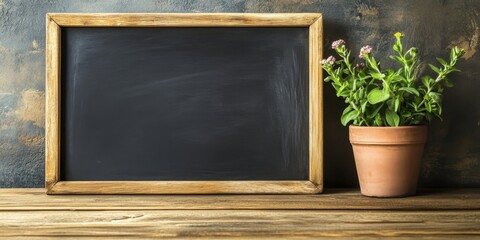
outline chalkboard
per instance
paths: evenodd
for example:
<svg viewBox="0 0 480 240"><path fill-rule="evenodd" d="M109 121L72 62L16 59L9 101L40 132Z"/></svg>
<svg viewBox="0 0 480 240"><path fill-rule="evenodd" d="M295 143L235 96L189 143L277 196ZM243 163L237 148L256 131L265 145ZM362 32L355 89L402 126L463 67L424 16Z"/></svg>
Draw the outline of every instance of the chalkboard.
<svg viewBox="0 0 480 240"><path fill-rule="evenodd" d="M69 181L90 180L308 180L308 28L104 28L64 28L62 32L62 67L62 149L61 180Z"/></svg>
<svg viewBox="0 0 480 240"><path fill-rule="evenodd" d="M309 182L310 178L310 51L310 26L251 26L247 27L225 26L187 26L153 27L83 26L79 27L63 27L58 30L60 43L59 70L59 170L58 182L102 182L106 183L143 182L230 182L234 181L271 182Z"/></svg>

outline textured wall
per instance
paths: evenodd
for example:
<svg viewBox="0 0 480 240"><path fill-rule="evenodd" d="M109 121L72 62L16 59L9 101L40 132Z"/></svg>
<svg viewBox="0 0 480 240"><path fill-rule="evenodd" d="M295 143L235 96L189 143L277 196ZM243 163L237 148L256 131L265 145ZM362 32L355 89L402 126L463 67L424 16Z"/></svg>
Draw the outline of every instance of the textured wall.
<svg viewBox="0 0 480 240"><path fill-rule="evenodd" d="M344 38L354 50L365 44L371 44L377 56L384 60L391 53L392 34L396 31L404 31L406 44L418 46L425 61L432 61L437 54L446 58L449 46L456 44L466 49L467 53L457 66L464 71L450 76L456 86L445 94L444 122L436 121L431 124L429 140L425 155L421 181L421 186L436 187L449 187L453 186L480 187L480 78L479 38L480 34L480 1L474 0L400 1L300 0L242 1L228 0L192 1L188 0L146 1L117 1L109 0L99 1L89 0L79 1L57 0L40 1L0 0L0 187L42 187L44 162L44 123L45 13L50 12L320 12L324 14L325 47L338 38ZM356 174L347 135L347 128L341 126L338 120L343 106L342 100L336 98L330 86L325 87L325 181L327 187L357 186ZM332 50L326 50L325 55L331 54Z"/></svg>

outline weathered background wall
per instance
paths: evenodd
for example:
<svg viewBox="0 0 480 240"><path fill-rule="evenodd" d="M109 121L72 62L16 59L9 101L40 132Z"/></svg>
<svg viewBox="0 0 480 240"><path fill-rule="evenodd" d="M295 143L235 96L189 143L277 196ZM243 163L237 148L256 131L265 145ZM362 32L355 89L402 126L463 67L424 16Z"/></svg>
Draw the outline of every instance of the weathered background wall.
<svg viewBox="0 0 480 240"><path fill-rule="evenodd" d="M457 66L464 71L450 76L456 86L444 95L444 122L436 121L431 124L429 141L424 158L420 185L427 187L480 187L480 57L479 48L480 26L480 1L476 0L410 0L406 1L296 0L247 1L239 0L207 0L203 1L181 0L152 1L142 0L103 1L87 0L78 1L60 0L0 0L0 187L43 187L44 175L44 125L45 14L49 12L318 12L324 13L324 28L325 56L333 52L327 49L332 40L343 38L351 48L358 50L362 45L369 44L373 46L376 56L389 62L386 57L391 53L392 34L397 31L404 31L406 44L418 46L424 61L432 61L437 54L446 58L449 46L458 45L466 49L466 54ZM348 187L357 185L356 175L346 127L340 126L339 119L344 103L336 97L330 86L325 85L325 182L327 187Z"/></svg>

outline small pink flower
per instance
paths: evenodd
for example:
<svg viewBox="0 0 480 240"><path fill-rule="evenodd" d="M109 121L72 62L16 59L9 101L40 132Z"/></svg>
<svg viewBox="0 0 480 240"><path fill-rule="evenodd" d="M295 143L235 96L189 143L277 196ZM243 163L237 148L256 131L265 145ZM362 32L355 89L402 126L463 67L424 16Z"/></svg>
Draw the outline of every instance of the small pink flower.
<svg viewBox="0 0 480 240"><path fill-rule="evenodd" d="M337 40L332 43L332 49L336 49L344 45L345 45L345 41L341 39Z"/></svg>
<svg viewBox="0 0 480 240"><path fill-rule="evenodd" d="M336 60L335 57L331 56L330 55L327 59L323 59L321 62L322 65L326 65L327 64L332 65L334 64Z"/></svg>
<svg viewBox="0 0 480 240"><path fill-rule="evenodd" d="M363 63L357 63L354 68L357 69L359 69L365 67L365 64Z"/></svg>
<svg viewBox="0 0 480 240"><path fill-rule="evenodd" d="M364 58L366 55L371 53L372 49L372 47L368 45L364 46L363 46L360 51L359 58Z"/></svg>

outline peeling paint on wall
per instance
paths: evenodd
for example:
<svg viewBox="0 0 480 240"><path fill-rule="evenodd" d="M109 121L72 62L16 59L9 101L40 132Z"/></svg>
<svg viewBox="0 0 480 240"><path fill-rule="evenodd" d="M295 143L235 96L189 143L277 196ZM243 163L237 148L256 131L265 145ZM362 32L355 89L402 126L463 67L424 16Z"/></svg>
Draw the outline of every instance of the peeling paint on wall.
<svg viewBox="0 0 480 240"><path fill-rule="evenodd" d="M32 51L39 51L40 50L38 44L39 43L35 40L33 40L32 43Z"/></svg>
<svg viewBox="0 0 480 240"><path fill-rule="evenodd" d="M28 136L30 135L21 135L23 136L19 136L19 138L18 138L21 143L28 146L36 146L40 145L44 143L44 137L40 135Z"/></svg>
<svg viewBox="0 0 480 240"><path fill-rule="evenodd" d="M366 16L364 17L377 16L378 14L378 9L375 7L370 6L365 3L361 3L357 5L357 11L359 14L360 15L356 16L360 18Z"/></svg>
<svg viewBox="0 0 480 240"><path fill-rule="evenodd" d="M246 12L273 12L277 13L286 12L317 12L317 11L308 9L309 5L310 5L315 3L319 1L311 0L273 0L269 1L245 1L245 6Z"/></svg>
<svg viewBox="0 0 480 240"><path fill-rule="evenodd" d="M45 93L34 89L27 89L22 92L20 102L18 106L14 111L10 113L14 116L19 120L32 122L35 125L39 127L44 128L45 124L45 115L44 117L45 109Z"/></svg>

